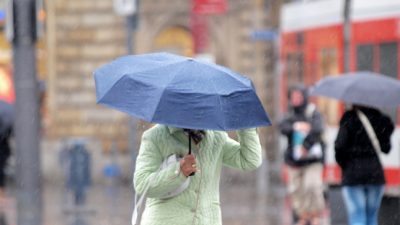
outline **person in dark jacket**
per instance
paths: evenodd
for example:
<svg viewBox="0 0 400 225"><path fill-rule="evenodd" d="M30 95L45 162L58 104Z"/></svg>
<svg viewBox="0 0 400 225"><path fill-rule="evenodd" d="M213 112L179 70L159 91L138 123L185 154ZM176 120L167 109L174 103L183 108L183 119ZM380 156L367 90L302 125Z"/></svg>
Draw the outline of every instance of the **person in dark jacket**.
<svg viewBox="0 0 400 225"><path fill-rule="evenodd" d="M11 154L11 150L10 148L9 141L12 131L11 127L3 127L3 123L1 119L0 120L0 127L2 128L0 134L0 199L4 198L5 193L6 177L6 173L5 173L7 162Z"/></svg>
<svg viewBox="0 0 400 225"><path fill-rule="evenodd" d="M383 168L378 155L370 139L366 130L357 113L357 110L361 111L368 119L372 127L379 142L382 153L389 153L391 147L390 138L394 129L394 125L390 118L384 115L378 110L371 108L359 106L353 106L350 110L346 111L342 117L340 122L340 126L337 138L335 142L335 154L336 160L342 171L342 191L346 205L350 225L362 224L365 225L377 225L377 218L381 200L383 195L385 180Z"/></svg>
<svg viewBox="0 0 400 225"><path fill-rule="evenodd" d="M289 101L289 110L288 114L281 122L279 126L282 134L287 137L288 144L285 153L285 162L288 166L288 176L289 174L288 189L295 214L299 217L297 225L303 225L309 222L312 224L319 224L319 218L321 213L324 208L323 187L323 176L322 178L324 155L324 145L322 139L322 135L324 128L323 118L314 105L308 102L308 92L307 88L301 85L297 85L290 88L288 95Z"/></svg>

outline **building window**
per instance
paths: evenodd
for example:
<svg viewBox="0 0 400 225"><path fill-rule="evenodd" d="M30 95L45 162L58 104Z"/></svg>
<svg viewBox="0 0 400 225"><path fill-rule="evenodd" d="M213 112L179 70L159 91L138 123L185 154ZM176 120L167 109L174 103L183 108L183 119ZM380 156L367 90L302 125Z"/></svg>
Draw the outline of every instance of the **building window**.
<svg viewBox="0 0 400 225"><path fill-rule="evenodd" d="M360 71L374 71L374 67L373 69L374 63L373 46L372 44L368 44L366 45L359 45L357 48L357 70Z"/></svg>
<svg viewBox="0 0 400 225"><path fill-rule="evenodd" d="M398 53L397 51L398 47L397 43L384 43L379 45L379 59L380 65L379 72L390 77L397 79L398 73Z"/></svg>
<svg viewBox="0 0 400 225"><path fill-rule="evenodd" d="M337 53L336 49L332 48L326 48L321 50L318 57L319 59L319 69L318 73L320 77L318 78L321 79L325 77L338 74L338 60ZM318 107L323 114L325 118L325 120L328 125L333 125L337 124L338 120L338 113L339 109L338 101L332 99L326 98L318 98Z"/></svg>
<svg viewBox="0 0 400 225"><path fill-rule="evenodd" d="M398 47L397 43L383 43L379 45L379 71L380 73L395 79L399 78L398 77ZM397 122L397 109L395 108L391 108L389 109L383 109L383 112L390 116L392 120L392 121Z"/></svg>
<svg viewBox="0 0 400 225"><path fill-rule="evenodd" d="M303 54L298 52L294 52L296 53L291 53L287 55L287 77L288 87L289 87L295 84L302 83L304 82L303 69L304 62L303 58Z"/></svg>
<svg viewBox="0 0 400 225"><path fill-rule="evenodd" d="M395 42L389 42L387 43L382 43L375 45L369 44L361 45L357 46L357 71L375 71L381 74L397 79L399 74L398 67L398 44ZM393 108L384 108L380 110L390 116L393 122L397 123L397 109Z"/></svg>

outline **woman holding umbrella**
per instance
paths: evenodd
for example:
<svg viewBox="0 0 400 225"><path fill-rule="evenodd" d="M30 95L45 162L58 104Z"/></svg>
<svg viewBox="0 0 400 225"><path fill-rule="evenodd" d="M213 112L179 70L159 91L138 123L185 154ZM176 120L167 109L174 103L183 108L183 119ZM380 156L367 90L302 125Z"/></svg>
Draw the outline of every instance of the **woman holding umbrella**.
<svg viewBox="0 0 400 225"><path fill-rule="evenodd" d="M388 153L391 147L390 137L394 129L393 123L388 116L382 114L377 108L384 107L396 107L400 105L400 82L384 75L361 71L342 75L343 76L330 76L319 81L313 89L311 94L324 96L338 99L353 105L351 109L345 112L340 121L340 125L338 134L335 144L335 157L342 171L342 190L348 214L349 225L377 225L379 207L383 195L385 180L383 169L379 156L381 152Z"/></svg>
<svg viewBox="0 0 400 225"><path fill-rule="evenodd" d="M224 165L246 171L253 170L260 166L262 161L261 147L256 129L244 129L237 132L239 142L233 141L225 132L209 130L205 131L181 129L163 125L157 125L143 134L142 141L137 160L134 178L135 190L143 195L147 186L151 185L147 191L147 201L142 220L142 225L159 225L172 224L176 225L199 224L217 225L222 224L219 196L219 181L221 169ZM174 197L166 198L162 197L170 191L179 188L195 171L195 175L190 177L190 183L186 190ZM176 154L184 157L177 162L157 172L163 160L172 154ZM193 154L187 156L188 136L193 136L194 147Z"/></svg>
<svg viewBox="0 0 400 225"><path fill-rule="evenodd" d="M219 196L219 182L221 169L223 165L246 171L255 169L261 165L262 157L260 141L255 127L272 125L255 91L253 83L247 78L227 68L222 66L168 53L151 53L147 54L121 57L95 71L96 91L98 102L157 125L143 133L134 175L134 185L137 193L147 196L146 206L142 219L142 225L180 225L197 224L218 225L222 224ZM228 137L226 131L237 130L238 142ZM135 209L132 219L133 224L136 224L137 213Z"/></svg>
<svg viewBox="0 0 400 225"><path fill-rule="evenodd" d="M0 202L2 201L5 196L6 175L5 172L7 164L7 162L11 154L11 148L10 150L9 140L11 133L11 127L4 127L2 118L1 120L0 118L0 127L3 129L0 129Z"/></svg>
<svg viewBox="0 0 400 225"><path fill-rule="evenodd" d="M378 213L384 189L385 180L382 165L379 159L380 152L389 153L391 147L390 138L394 128L393 122L385 115L373 108L355 105L349 110L345 112L340 122L339 132L335 144L335 157L342 171L342 183L343 187L342 191L348 213L349 225L363 224L368 225L378 225ZM372 133L375 133L375 137L368 132L368 126L372 127ZM365 122L369 125L364 125Z"/></svg>

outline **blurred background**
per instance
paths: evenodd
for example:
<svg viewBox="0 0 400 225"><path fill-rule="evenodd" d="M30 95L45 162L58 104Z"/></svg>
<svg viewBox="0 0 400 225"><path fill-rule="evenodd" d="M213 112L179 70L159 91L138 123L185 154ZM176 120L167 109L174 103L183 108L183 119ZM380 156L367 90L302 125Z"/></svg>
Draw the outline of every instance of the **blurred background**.
<svg viewBox="0 0 400 225"><path fill-rule="evenodd" d="M276 125L287 108L287 89L291 84L300 83L312 85L325 76L358 70L371 70L399 79L400 27L400 1L394 0L144 0L0 0L0 100L16 105L15 118L23 118L14 125L19 134L12 136L12 154L7 166L8 181L4 200L1 207L4 224L101 224L114 225L130 223L134 195L132 176L141 134L152 125L96 104L95 87L92 74L95 69L119 56L159 51L165 51L206 60L229 67L251 78L266 110ZM261 168L249 174L224 169L221 182L221 203L224 225L291 225L292 213L285 186L286 175L283 163L283 143L276 126L259 129L264 153L264 162ZM312 100L323 113L327 124L325 137L328 145L325 174L327 207L324 217L324 224L346 224L345 212L339 191L340 172L333 155L333 142L337 133L339 120L346 106L336 101L316 97ZM400 224L400 148L400 132L398 127L392 138L393 148L390 155L383 157L388 182L381 212L381 224ZM384 109L399 126L400 117L397 109ZM30 132L31 139L22 135L25 130ZM346 1L351 5L350 10L345 10ZM78 179L70 174L76 174L86 179ZM73 191L75 187L84 191L77 193Z"/></svg>

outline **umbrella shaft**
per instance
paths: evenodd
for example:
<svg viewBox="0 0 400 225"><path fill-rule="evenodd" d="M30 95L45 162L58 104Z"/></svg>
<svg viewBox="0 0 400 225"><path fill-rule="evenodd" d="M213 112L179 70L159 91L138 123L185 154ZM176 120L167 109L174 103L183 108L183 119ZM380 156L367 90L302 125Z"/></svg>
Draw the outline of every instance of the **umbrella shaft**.
<svg viewBox="0 0 400 225"><path fill-rule="evenodd" d="M189 135L189 155L192 154L191 147L191 133L190 131L188 137ZM193 176L196 174L194 172L189 175L189 176Z"/></svg>
<svg viewBox="0 0 400 225"><path fill-rule="evenodd" d="M191 148L191 134L190 131L188 137L189 135L189 154L191 154L192 153Z"/></svg>

